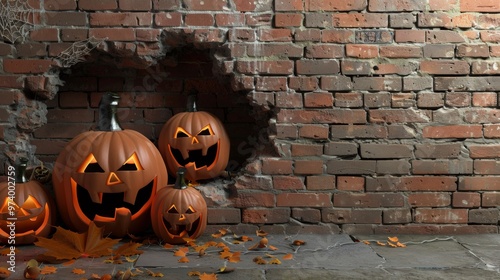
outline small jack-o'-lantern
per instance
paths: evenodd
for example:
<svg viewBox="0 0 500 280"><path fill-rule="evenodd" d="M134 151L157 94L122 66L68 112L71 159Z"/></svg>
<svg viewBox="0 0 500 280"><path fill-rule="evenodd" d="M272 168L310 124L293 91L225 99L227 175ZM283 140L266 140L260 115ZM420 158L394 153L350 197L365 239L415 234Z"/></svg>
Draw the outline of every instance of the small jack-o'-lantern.
<svg viewBox="0 0 500 280"><path fill-rule="evenodd" d="M151 214L152 224L153 229L157 236L167 243L174 244L181 244L186 243L186 238L194 239L200 236L206 228L207 220L207 206L205 200L198 190L193 187L187 186L184 177L185 168L182 167L178 169L176 181L173 187L171 186L161 189L154 198Z"/></svg>
<svg viewBox="0 0 500 280"><path fill-rule="evenodd" d="M0 210L0 243L13 244L27 244L35 242L39 236L46 237L50 234L55 218L54 206L50 196L40 182L33 180L28 180L25 175L27 163L27 159L21 157L20 164L10 172L15 174L15 180L10 180L0 184L0 197L1 201Z"/></svg>
<svg viewBox="0 0 500 280"><path fill-rule="evenodd" d="M116 110L120 96L112 94L106 94L101 101L100 110L99 131L90 131L82 133L73 139L60 154L56 160L52 178L55 192L57 205L62 218L69 227L77 231L87 231L89 222L93 220L97 225L105 228L105 232L117 237L122 237L128 233L136 234L147 229L150 224L150 210L153 197L156 191L168 185L167 170L159 152L154 145L148 139L138 132L131 130L122 130L116 118Z"/></svg>
<svg viewBox="0 0 500 280"><path fill-rule="evenodd" d="M207 112L201 111L197 111L194 99L194 95L190 95L188 103L188 111L176 114L169 119L160 132L158 144L160 152L164 159L170 174L175 174L179 167L186 167L186 179L194 181L213 178L218 176L223 172L227 165L229 157L230 141L222 123L218 118Z"/></svg>

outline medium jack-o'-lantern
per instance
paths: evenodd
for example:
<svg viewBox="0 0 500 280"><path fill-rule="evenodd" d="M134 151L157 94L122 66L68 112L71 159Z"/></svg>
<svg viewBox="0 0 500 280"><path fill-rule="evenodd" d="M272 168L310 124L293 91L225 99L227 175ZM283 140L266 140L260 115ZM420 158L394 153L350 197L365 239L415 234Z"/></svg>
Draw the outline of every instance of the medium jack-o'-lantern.
<svg viewBox="0 0 500 280"><path fill-rule="evenodd" d="M227 165L229 157L230 141L222 123L218 118L207 112L201 111L197 111L194 95L189 95L188 108L187 112L178 113L171 117L163 127L159 136L158 146L170 174L175 174L179 167L186 167L186 179L193 181L218 177L223 172Z"/></svg>
<svg viewBox="0 0 500 280"><path fill-rule="evenodd" d="M138 132L131 130L123 130L117 121L116 112L119 96L109 93L102 97L100 107L100 117L98 127L99 131L90 131L82 133L73 139L60 154L56 160L52 178L55 192L57 205L62 218L67 225L74 230L82 232L88 230L88 224L93 220L98 226L104 227L105 232L117 237L122 237L128 233L136 234L147 229L150 224L150 210L153 197L157 191L168 184L167 170L159 152L154 145L148 139Z"/></svg>
<svg viewBox="0 0 500 280"><path fill-rule="evenodd" d="M182 244L186 243L186 239L194 239L200 236L206 228L207 222L207 205L201 193L193 187L189 187L186 183L184 177L185 168L181 167L177 172L177 176L175 184L166 188L160 189L154 199L151 213L152 225L153 229L156 235L164 241L171 244Z"/></svg>
<svg viewBox="0 0 500 280"><path fill-rule="evenodd" d="M41 183L37 181L27 179L25 174L27 165L27 158L21 158L20 163L16 168L8 171L13 175L15 174L15 180L10 180L14 178L9 175L9 181L0 184L0 197L1 201L0 210L0 242L6 244L27 244L35 242L39 236L46 237L50 234L55 218L55 212L53 203L49 195Z"/></svg>

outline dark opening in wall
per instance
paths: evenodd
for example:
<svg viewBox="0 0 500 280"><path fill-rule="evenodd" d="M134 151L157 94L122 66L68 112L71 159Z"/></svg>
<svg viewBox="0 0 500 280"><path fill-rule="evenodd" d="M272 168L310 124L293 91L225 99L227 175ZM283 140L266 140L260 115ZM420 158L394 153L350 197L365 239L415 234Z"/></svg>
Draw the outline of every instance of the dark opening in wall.
<svg viewBox="0 0 500 280"><path fill-rule="evenodd" d="M263 150L262 146L256 143L267 141L267 127L269 119L262 118L262 112L256 112L249 102L246 92L236 92L232 90L228 77L215 73L210 49L199 49L184 47L172 50L164 57L147 67L133 57L116 56L106 52L94 50L85 61L61 71L60 78L63 83L54 99L47 102L47 124L35 131L31 143L37 147L36 154L37 158L45 162L53 162L69 140L81 133L95 128L98 112L98 106L101 96L106 92L114 92L120 94L118 117L123 128L137 130L156 144L162 127L172 115L186 110L187 94L197 92L197 109L213 113L222 121L228 133L231 143L230 159L227 169L234 172L240 170L248 159L255 156L257 150Z"/></svg>

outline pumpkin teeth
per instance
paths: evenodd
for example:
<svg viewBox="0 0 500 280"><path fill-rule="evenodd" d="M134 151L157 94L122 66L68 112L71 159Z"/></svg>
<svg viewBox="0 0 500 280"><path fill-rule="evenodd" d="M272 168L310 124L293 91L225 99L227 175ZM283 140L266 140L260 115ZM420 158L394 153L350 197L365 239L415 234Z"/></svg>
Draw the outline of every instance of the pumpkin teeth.
<svg viewBox="0 0 500 280"><path fill-rule="evenodd" d="M88 191L90 195L91 199L94 203L98 203L101 204L102 202L102 196L103 196L102 192Z"/></svg>

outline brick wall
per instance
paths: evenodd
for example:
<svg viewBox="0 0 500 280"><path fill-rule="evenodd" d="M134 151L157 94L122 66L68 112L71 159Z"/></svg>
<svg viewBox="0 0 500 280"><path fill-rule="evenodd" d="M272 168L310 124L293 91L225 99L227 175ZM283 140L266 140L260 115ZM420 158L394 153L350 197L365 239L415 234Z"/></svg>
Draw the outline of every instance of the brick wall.
<svg viewBox="0 0 500 280"><path fill-rule="evenodd" d="M200 108L214 112L224 120L233 140L232 157L239 165L249 159L232 182L208 185L204 192L210 207L209 223L215 227L225 224L252 230L259 226L272 230L362 233L497 233L500 201L500 132L498 94L500 87L500 3L494 0L348 0L266 0L252 1L230 0L161 0L145 1L123 0L29 0L30 9L23 35L16 42L6 39L0 43L0 148L4 151L0 159L12 162L21 154L28 155L33 165L41 160L50 165L57 154L71 137L92 127L98 98L103 91L116 91L122 95L120 118L125 126L138 130L155 142L161 124L182 108L185 95L193 88L200 92ZM94 50L78 64L68 63L64 50L79 47L85 39ZM202 74L193 76L192 68Z"/></svg>

